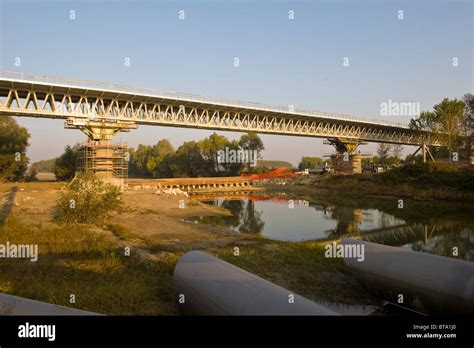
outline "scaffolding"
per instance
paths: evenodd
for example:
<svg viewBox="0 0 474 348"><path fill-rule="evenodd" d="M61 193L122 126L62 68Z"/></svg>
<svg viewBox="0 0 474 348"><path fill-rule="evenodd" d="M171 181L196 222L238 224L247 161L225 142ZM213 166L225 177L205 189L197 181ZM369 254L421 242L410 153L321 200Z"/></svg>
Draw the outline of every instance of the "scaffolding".
<svg viewBox="0 0 474 348"><path fill-rule="evenodd" d="M77 164L77 171L85 173L89 173L91 172L102 178L112 181L122 182L128 178L128 163L127 159L128 155L128 147L123 144L113 144L109 141L93 141L89 140L78 148Z"/></svg>

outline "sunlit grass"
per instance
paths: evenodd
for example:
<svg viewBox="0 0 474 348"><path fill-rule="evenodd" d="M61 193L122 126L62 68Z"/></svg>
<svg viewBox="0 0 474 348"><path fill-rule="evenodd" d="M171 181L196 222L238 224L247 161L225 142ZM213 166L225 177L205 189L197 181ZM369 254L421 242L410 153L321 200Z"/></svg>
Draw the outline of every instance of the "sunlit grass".
<svg viewBox="0 0 474 348"><path fill-rule="evenodd" d="M89 231L89 226L73 225L39 229L33 226L25 226L14 219L10 218L0 229L0 243L31 244L38 244L39 252L38 262L34 263L26 259L2 259L0 263L0 291L24 297L100 313L109 314L163 315L176 313L172 284L172 276L176 259L172 257L165 258L153 263L144 262L134 255L125 256L123 249L117 249L113 243ZM75 295L76 303L72 305L69 301L71 293Z"/></svg>

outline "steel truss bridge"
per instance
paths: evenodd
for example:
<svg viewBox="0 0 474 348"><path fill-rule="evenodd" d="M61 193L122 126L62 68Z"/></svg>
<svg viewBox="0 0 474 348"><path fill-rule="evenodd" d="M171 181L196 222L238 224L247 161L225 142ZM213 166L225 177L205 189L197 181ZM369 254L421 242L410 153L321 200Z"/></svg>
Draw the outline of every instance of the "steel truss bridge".
<svg viewBox="0 0 474 348"><path fill-rule="evenodd" d="M229 131L248 132L336 139L348 142L376 142L422 146L426 145L441 146L445 145L443 134L412 130L406 125L376 120L363 119L349 116L296 109L292 107L277 107L260 104L210 98L178 93L169 93L120 85L64 79L13 72L1 71L0 76L0 115L62 119L66 119L66 128L76 128L81 130L93 140L111 140L113 136L119 132L135 128L139 125L167 126Z"/></svg>

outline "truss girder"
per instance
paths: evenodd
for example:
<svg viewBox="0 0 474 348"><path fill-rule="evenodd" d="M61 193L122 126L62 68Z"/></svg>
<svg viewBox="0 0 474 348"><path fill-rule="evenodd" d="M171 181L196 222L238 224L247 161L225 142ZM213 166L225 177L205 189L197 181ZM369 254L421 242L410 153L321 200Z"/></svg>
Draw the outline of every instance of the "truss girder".
<svg viewBox="0 0 474 348"><path fill-rule="evenodd" d="M130 94L123 93L107 97L105 92L95 96L87 95L87 89L71 88L68 93L56 92L51 88L47 90L7 87L1 85L0 90L0 113L4 115L66 119L88 119L96 121L105 119L109 122L125 121L140 124L211 129L230 131L253 131L261 133L329 138L347 138L364 141L393 143L411 145L427 145L444 146L444 135L427 132L416 131L405 128L370 122L341 120L336 118L306 116L293 113L263 111L257 109L230 107L217 104L189 103L181 103L179 99L152 97L141 100Z"/></svg>

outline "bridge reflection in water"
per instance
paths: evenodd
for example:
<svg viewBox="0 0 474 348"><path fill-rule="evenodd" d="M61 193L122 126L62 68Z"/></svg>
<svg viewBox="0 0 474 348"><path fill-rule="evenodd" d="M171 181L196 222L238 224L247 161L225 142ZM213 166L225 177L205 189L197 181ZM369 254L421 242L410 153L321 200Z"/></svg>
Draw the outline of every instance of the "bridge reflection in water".
<svg viewBox="0 0 474 348"><path fill-rule="evenodd" d="M314 200L293 200L262 194L246 195L239 193L224 196L200 195L194 197L208 204L217 205L230 211L232 216L202 216L187 218L187 221L216 225L229 228L235 232L261 234L269 239L292 241L315 240L336 240L346 236L386 245L407 247L413 250L461 259L474 261L474 220L465 216L451 216L439 218L435 209L430 217L426 217L426 210L418 216L411 211L409 215L396 209L387 209L382 203L372 202L370 206L361 205L345 200L346 204L341 201ZM453 257L453 248L456 248L458 255Z"/></svg>

